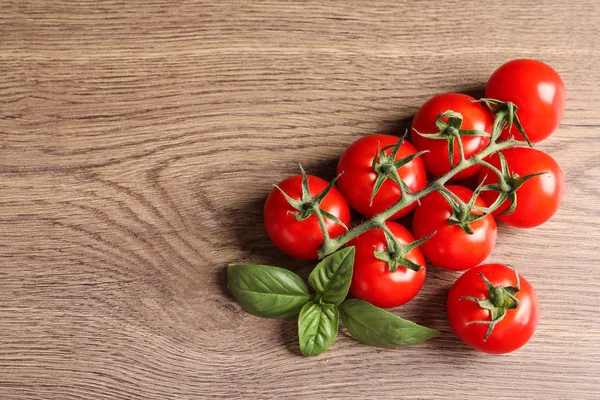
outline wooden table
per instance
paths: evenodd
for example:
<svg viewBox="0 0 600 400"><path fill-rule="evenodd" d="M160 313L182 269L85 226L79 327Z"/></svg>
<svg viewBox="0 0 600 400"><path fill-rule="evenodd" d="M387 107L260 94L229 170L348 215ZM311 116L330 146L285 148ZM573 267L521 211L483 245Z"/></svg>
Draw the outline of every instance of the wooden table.
<svg viewBox="0 0 600 400"><path fill-rule="evenodd" d="M0 1L0 399L314 399L481 398L585 399L600 398L599 250L600 112L599 1L448 2L349 1L343 2L155 1ZM567 88L567 109L558 131L537 147L551 153L564 169L568 189L561 209L549 223L530 231L500 227L498 244L489 260L514 264L536 287L543 308L539 328L530 343L511 355L493 356L471 351L452 334L445 317L445 295L458 274L430 267L423 292L410 304L393 312L442 331L442 336L424 344L394 351L359 345L343 331L330 350L315 359L299 355L295 320L264 320L244 313L226 289L225 265L231 261L281 265L307 275L313 264L291 260L273 247L262 226L262 205L271 185L296 172L298 161L311 173L332 179L340 152L355 139L373 132L402 134L419 105L434 94L456 91L480 95L490 73L505 61L522 56L545 60L561 73Z"/></svg>

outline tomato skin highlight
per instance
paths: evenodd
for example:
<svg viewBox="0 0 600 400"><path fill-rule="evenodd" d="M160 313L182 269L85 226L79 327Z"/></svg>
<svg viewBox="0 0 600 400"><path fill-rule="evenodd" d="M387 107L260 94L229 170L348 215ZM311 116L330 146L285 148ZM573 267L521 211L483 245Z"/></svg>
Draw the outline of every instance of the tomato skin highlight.
<svg viewBox="0 0 600 400"><path fill-rule="evenodd" d="M514 212L503 216L499 216L510 204L506 200L494 213L500 221L519 228L530 228L538 226L549 220L557 211L564 196L564 178L562 170L556 161L549 155L542 151L527 147L515 147L501 151L507 161L509 172L517 173L520 177L546 171L549 172L532 178L527 181L516 191L517 199L517 206ZM486 183L498 183L498 176L487 168L482 168L477 179L481 182L485 179ZM480 194L490 205L498 198L498 191L484 191ZM495 154L485 159L495 167L500 168L499 156Z"/></svg>
<svg viewBox="0 0 600 400"><path fill-rule="evenodd" d="M372 165L373 161L378 150L397 143L400 138L395 136L380 134L373 134L359 139L353 143L345 150L340 159L337 168L337 175L342 174L337 182L337 186L347 200L350 206L364 216L369 218L384 211L396 203L401 198L401 191L397 184L389 178L385 181L371 203L371 196L375 182L378 176ZM426 171L419 156L398 170L401 179L405 182L413 193L425 188L427 182ZM405 140L396 155L395 161L417 152L413 145ZM391 219L397 219L406 215L416 207L416 202L394 213ZM385 154L390 154L392 149L388 149Z"/></svg>
<svg viewBox="0 0 600 400"><path fill-rule="evenodd" d="M353 296L369 302L378 307L387 308L399 306L406 303L416 296L423 284L426 274L426 265L424 256L418 247L409 252L406 258L423 267L418 271L399 266L395 272L390 272L387 262L378 259L374 256L373 251L383 251L387 249L385 235L382 229L375 228L367 231L348 243L347 246L356 246L354 269L350 291ZM409 231L400 224L389 221L385 223L403 245L415 240Z"/></svg>
<svg viewBox="0 0 600 400"><path fill-rule="evenodd" d="M442 176L451 170L450 169L447 140L432 139L421 136L417 132L426 134L437 133L439 130L435 123L439 114L449 110L460 113L463 117L461 129L470 130L476 130L491 133L494 118L486 107L478 102L472 97L464 94L454 93L448 93L435 96L422 105L413 118L410 134L410 140L418 150L430 150L422 156L426 170L434 176ZM461 139L465 153L467 159L483 150L489 142L490 137L464 136ZM457 173L452 179L463 179L476 175L480 168L478 164ZM458 145L455 141L454 146L453 167L461 160Z"/></svg>
<svg viewBox="0 0 600 400"><path fill-rule="evenodd" d="M449 293L447 301L447 313L450 325L457 336L466 344L482 352L500 354L511 352L518 349L528 342L535 332L539 319L540 311L536 291L528 281L519 275L521 288L515 296L521 304L515 309L507 310L504 319L496 324L490 336L484 341L488 325L476 323L466 325L473 320L490 321L490 312L486 309L482 308L476 303L467 299L461 299L460 296L471 296L483 300L488 298L488 290L479 273L483 274L493 285L516 286L516 278L514 270L504 264L484 264L467 271L455 282Z"/></svg>
<svg viewBox="0 0 600 400"><path fill-rule="evenodd" d="M543 62L531 59L516 59L508 62L499 67L491 76L486 85L485 97L514 103L518 107L517 114L524 129L531 142L540 142L552 134L560 124L564 114L566 98L566 92L564 84L559 74L551 67ZM509 133L507 127L503 131L501 137L508 140L512 135L518 140L525 141L514 125Z"/></svg>
<svg viewBox="0 0 600 400"><path fill-rule="evenodd" d="M271 240L277 248L289 255L304 260L318 259L318 249L324 239L317 217L312 215L302 221L297 221L291 213L298 214L298 211L293 208L277 188L273 188L266 200L263 213L265 228ZM345 199L334 186L321 203L320 208L335 216L348 227L350 222L350 209ZM292 198L300 200L302 196L302 174L287 178L277 185ZM310 194L314 197L327 187L328 182L316 176L307 175ZM325 221L328 233L332 239L346 232L343 226L325 217Z"/></svg>
<svg viewBox="0 0 600 400"><path fill-rule="evenodd" d="M422 250L426 258L437 267L449 270L466 270L482 263L492 251L496 243L497 231L495 220L493 216L489 215L469 224L475 233L470 235L457 225L448 225L448 219L452 214L452 210L447 200L437 192L433 192L421 200L421 204L417 207L413 219L413 230L416 240L426 237L436 231L434 236L421 245ZM470 189L455 185L448 185L447 188L459 197L463 202L468 203L473 193ZM487 203L479 195L475 202L475 206L488 207ZM472 212L472 214L483 214L480 212Z"/></svg>

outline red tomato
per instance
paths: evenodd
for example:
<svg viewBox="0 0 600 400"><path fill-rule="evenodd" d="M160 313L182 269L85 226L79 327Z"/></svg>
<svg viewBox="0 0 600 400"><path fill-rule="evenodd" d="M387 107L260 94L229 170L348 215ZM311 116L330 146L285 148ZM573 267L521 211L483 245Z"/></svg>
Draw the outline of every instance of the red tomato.
<svg viewBox="0 0 600 400"><path fill-rule="evenodd" d="M369 302L376 306L383 308L395 307L404 304L414 298L421 288L426 275L425 260L421 251L417 246L406 255L407 259L422 267L418 272L398 265L396 272L390 272L387 262L375 257L374 251L381 252L387 250L386 238L382 229L374 228L362 234L348 243L347 246L355 246L356 250L354 268L350 291L353 296ZM413 237L408 230L398 223L387 221L387 226L402 245L415 241Z"/></svg>
<svg viewBox="0 0 600 400"><path fill-rule="evenodd" d="M539 150L527 147L508 148L502 151L508 165L508 169L511 174L517 174L521 177L531 174L547 171L548 173L528 179L516 192L517 204L515 211L505 216L499 215L509 207L509 200L505 201L494 213L498 219L510 225L521 228L531 228L542 224L552 217L558 209L564 194L564 179L562 171L554 159L546 153ZM479 183L487 176L486 183L497 183L498 179L496 174L487 168L483 168L479 173ZM498 192L491 190L482 191L482 196L491 206L498 196ZM495 153L486 160L495 167L500 168L499 156Z"/></svg>
<svg viewBox="0 0 600 400"><path fill-rule="evenodd" d="M399 201L402 193L397 183L390 179L385 181L371 202L371 197L378 173L373 166L373 161L379 149L396 144L401 139L395 136L380 134L373 134L359 139L349 146L342 155L337 166L337 174L342 174L337 182L338 188L344 195L351 207L366 217L371 217L384 211ZM427 181L426 172L422 162L419 157L398 169L399 175L413 193L425 188ZM394 158L398 160L417 152L413 145L405 141L402 145ZM413 203L394 214L391 219L397 219L409 213L417 205ZM389 149L384 152L389 155L393 149Z"/></svg>
<svg viewBox="0 0 600 400"><path fill-rule="evenodd" d="M416 133L433 134L439 132L436 122L438 116L444 112L450 110L460 113L463 118L461 129L466 130L476 130L491 133L493 123L493 119L488 109L473 98L464 94L448 93L436 96L428 100L417 112L412 123L410 139L418 150L430 150L422 156L426 170L434 176L441 176L450 171L448 148L448 142L443 139L433 139L424 137ZM467 159L483 150L489 142L490 137L474 136L461 136L465 155ZM475 175L481 167L477 165L468 168L456 174L452 179L462 179ZM454 144L453 167L460 161L458 145L455 140ZM447 123L447 117L442 120Z"/></svg>
<svg viewBox="0 0 600 400"><path fill-rule="evenodd" d="M454 284L449 293L447 303L447 312L450 325L455 333L462 341L480 351L498 354L507 353L516 350L528 342L535 332L539 318L539 305L536 292L531 284L519 275L520 287L516 294L511 288L517 288L517 280L515 270L503 264L486 264L471 269L464 273ZM461 296L465 296L481 300L490 299L497 314L505 310L504 317L494 325L489 336L485 339L491 325L472 321L492 322L492 311L482 307L477 302ZM481 274L495 287L502 286L518 300L518 304L507 296L507 292L501 289L493 289L500 294L491 295Z"/></svg>
<svg viewBox="0 0 600 400"><path fill-rule="evenodd" d="M538 142L548 137L558 126L564 115L566 94L564 83L558 73L550 66L540 61L529 59L516 59L508 62L499 67L491 76L486 86L485 97L514 103L518 107L517 114L524 129L531 142ZM509 135L508 128L504 130L501 137L507 139L512 135L518 140L524 140L514 125Z"/></svg>
<svg viewBox="0 0 600 400"><path fill-rule="evenodd" d="M274 244L281 250L291 256L305 260L318 258L318 249L324 239L317 217L312 215L302 221L297 221L293 214L299 215L298 210L291 206L279 190L275 187L266 199L264 210L264 223L268 234ZM338 190L334 186L320 204L320 208L336 217L348 227L350 221L350 211L347 202ZM302 175L295 175L284 180L277 185L289 196L294 199L300 200L302 196ZM308 184L311 197L315 196L321 192L328 186L328 182L316 176L308 175ZM330 237L334 238L345 232L345 228L335 221L325 218L326 227Z"/></svg>
<svg viewBox="0 0 600 400"><path fill-rule="evenodd" d="M420 204L416 209L413 219L413 231L416 238L421 239L437 231L435 235L421 245L425 257L435 265L441 268L451 270L465 270L480 264L489 256L495 246L497 233L496 225L493 215L488 215L469 224L474 233L470 235L458 225L449 223L449 219L453 214L452 208L446 199L438 192L434 192L422 199ZM474 193L465 187L450 185L446 187L467 204ZM488 207L488 205L479 195L473 205L481 207ZM472 211L471 214L481 215L482 212Z"/></svg>

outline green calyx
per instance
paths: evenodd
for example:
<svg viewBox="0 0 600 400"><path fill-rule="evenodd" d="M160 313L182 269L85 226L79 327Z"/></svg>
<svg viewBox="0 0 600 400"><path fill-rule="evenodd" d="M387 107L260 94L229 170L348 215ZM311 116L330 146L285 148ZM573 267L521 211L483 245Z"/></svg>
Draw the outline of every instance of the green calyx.
<svg viewBox="0 0 600 400"><path fill-rule="evenodd" d="M464 152L462 144L461 137L466 136L474 136L489 137L490 134L482 131L462 129L463 117L460 113L450 110L449 110L437 116L436 125L440 132L430 134L426 133L422 133L415 130L416 133L425 138L441 140L446 140L448 148L447 149L449 158L450 168L454 168L454 146L456 142L460 153L461 160L465 160Z"/></svg>
<svg viewBox="0 0 600 400"><path fill-rule="evenodd" d="M406 258L407 254L415 248L419 246L436 234L434 233L426 237L407 244L402 244L395 236L384 222L380 227L384 232L386 240L386 249L383 251L374 251L373 254L378 259L387 262L388 266L390 272L395 272L398 267L407 268L418 272L423 267Z"/></svg>
<svg viewBox="0 0 600 400"><path fill-rule="evenodd" d="M412 193L410 189L403 181L398 173L398 169L407 164L427 151L418 152L397 160L395 158L400 148L404 142L404 138L400 138L396 144L385 147L381 149L378 148L372 163L372 167L377 174L370 200L370 205L372 205L375 196L381 188L384 182L389 179L395 182L399 186L402 196ZM387 155L386 151L390 149L392 150Z"/></svg>
<svg viewBox="0 0 600 400"><path fill-rule="evenodd" d="M476 189L467 204L450 190L444 187L439 190L439 193L444 197L451 207L452 214L448 219L448 224L453 225L457 225L468 234L473 234L474 231L471 225L474 222L487 216L492 210L476 206L475 203L483 187L483 181Z"/></svg>
<svg viewBox="0 0 600 400"><path fill-rule="evenodd" d="M515 126L520 134L527 143L529 147L533 147L523 127L517 114L518 107L513 102L504 102L499 100L486 98L483 98L478 101L485 104L495 116L492 140L497 140L506 124L510 135L513 126Z"/></svg>
<svg viewBox="0 0 600 400"><path fill-rule="evenodd" d="M347 230L347 226L338 218L332 214L320 208L321 203L334 186L339 176L335 177L324 190L313 197L310 193L308 182L308 178L301 164L299 165L302 176L302 192L301 199L299 200L293 198L286 193L278 186L274 185L281 193L289 204L296 210L287 212L292 214L297 221L301 222L308 218L312 215L316 215L323 231L324 235L327 235L327 230L325 226L324 217L329 219L341 225Z"/></svg>
<svg viewBox="0 0 600 400"><path fill-rule="evenodd" d="M493 190L500 193L494 203L488 208L493 211L499 207L508 199L509 205L499 216L507 215L513 212L517 206L517 190L528 180L537 176L547 173L546 171L538 173L526 175L522 177L515 173L511 173L509 170L507 161L502 153L497 153L501 167L499 170L490 164L482 160L480 164L492 169L496 171L498 178L498 183L485 185L480 190Z"/></svg>
<svg viewBox="0 0 600 400"><path fill-rule="evenodd" d="M470 296L462 296L459 298L475 302L482 308L489 310L491 318L489 321L485 320L476 320L468 322L467 325L474 324L483 324L488 326L484 341L488 339L496 325L503 320L506 314L507 310L517 309L519 305L519 300L514 296L520 291L520 281L519 276L515 269L511 267L515 273L517 283L515 287L510 286L504 287L500 285L494 286L481 272L480 275L486 285L488 292L488 298L483 300Z"/></svg>

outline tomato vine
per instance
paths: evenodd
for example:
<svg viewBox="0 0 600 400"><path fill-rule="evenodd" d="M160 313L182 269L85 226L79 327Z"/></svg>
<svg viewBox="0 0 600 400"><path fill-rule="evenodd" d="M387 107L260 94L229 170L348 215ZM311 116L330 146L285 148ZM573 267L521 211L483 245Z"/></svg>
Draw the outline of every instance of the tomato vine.
<svg viewBox="0 0 600 400"><path fill-rule="evenodd" d="M559 166L548 154L532 148L532 144L548 136L560 121L564 108L564 86L557 73L549 66L534 60L514 60L500 67L488 82L485 98L478 100L464 94L446 93L431 98L419 109L412 123L409 142L392 135L374 134L359 139L346 148L338 163L338 176L330 182L306 173L300 165L301 174L287 178L276 185L265 201L264 216L265 229L275 246L293 257L310 260L321 259L308 278L308 285L298 275L284 269L261 265L228 265L228 286L243 308L251 314L267 318L283 318L298 315L298 335L301 353L310 356L319 355L331 345L337 336L340 321L356 340L370 345L394 347L420 343L438 335L438 331L402 319L382 309L400 306L415 297L425 281L427 259L437 267L450 270L468 270L455 283L448 297L447 310L451 327L464 342L479 350L494 353L511 352L527 342L535 330L539 316L539 306L533 287L510 267L502 264L481 264L491 253L496 242L496 218L516 227L534 227L548 220L557 210L563 196L564 178ZM539 84L547 84L526 73L529 68L554 78L553 103L539 96ZM413 233L393 220L403 217L414 209ZM475 190L448 182L469 177L475 178L478 184ZM351 228L350 208L367 219ZM521 77L515 92L530 92L527 97L513 95L514 77ZM427 173L435 177L427 185Z"/></svg>
<svg viewBox="0 0 600 400"><path fill-rule="evenodd" d="M431 193L437 191L444 191L445 184L458 173L472 166L479 165L492 169L498 178L498 183L492 187L487 185L480 189L485 190L497 190L500 194L494 204L487 209L485 213L490 213L507 200L511 201L510 197L522 183L536 175L522 177L518 180L509 180L506 171L502 171L485 161L487 157L506 149L523 145L523 142L514 138L504 141L499 141L500 135L505 126L511 126L514 121L518 121L516 114L516 107L513 103L494 100L485 99L485 104L493 111L499 109L512 110L508 112L501 111L494 114L494 123L489 144L480 152L466 159L461 139L453 141L457 143L460 158L458 163L447 173L431 182L427 187L415 193L411 193L399 176L395 173L395 179L401 188L402 196L396 203L384 211L361 223L335 238L326 237L319 249L319 259L334 252L359 235L371 229L383 226L385 222L400 210L410 205ZM448 124L441 120L449 115L456 119L462 119L461 114L449 110L438 117L439 125L444 126ZM460 139L461 135L459 129L454 129L451 134ZM476 133L469 130L466 135L485 134L482 132ZM446 140L445 136L440 135L439 139ZM450 163L454 156L450 153ZM399 143L403 142L405 138L400 138ZM400 160L400 164L405 164L404 160ZM523 135L522 128L518 132ZM407 156L412 160L414 156ZM315 210L318 217L319 210Z"/></svg>

